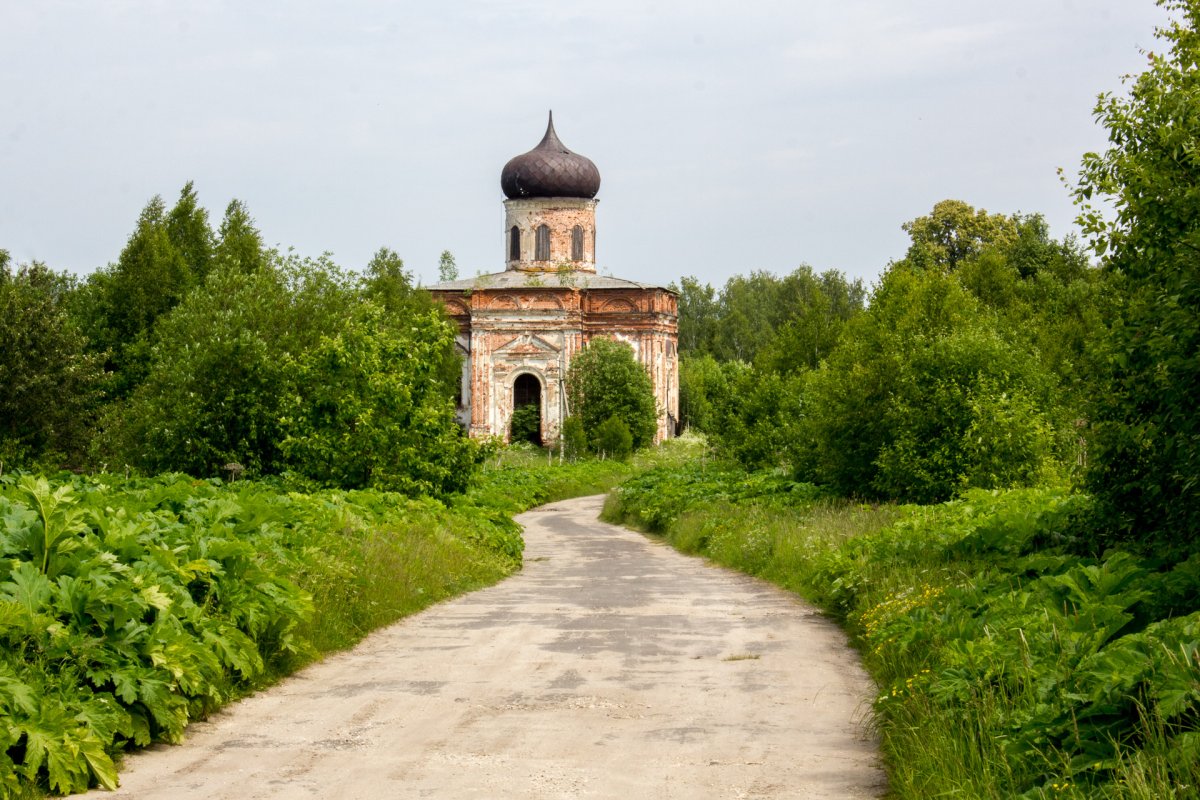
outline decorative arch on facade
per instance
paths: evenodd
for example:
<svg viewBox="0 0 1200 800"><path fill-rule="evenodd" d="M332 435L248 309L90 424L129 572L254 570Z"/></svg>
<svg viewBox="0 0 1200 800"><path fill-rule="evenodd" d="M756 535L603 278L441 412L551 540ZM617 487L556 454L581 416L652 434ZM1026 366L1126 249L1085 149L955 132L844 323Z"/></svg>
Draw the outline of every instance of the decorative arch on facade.
<svg viewBox="0 0 1200 800"><path fill-rule="evenodd" d="M600 309L604 312L631 312L636 310L636 306L629 300L624 298L618 298L606 301Z"/></svg>
<svg viewBox="0 0 1200 800"><path fill-rule="evenodd" d="M514 295L504 294L495 297L491 304L492 308L503 310L515 310L520 308L518 300Z"/></svg>
<svg viewBox="0 0 1200 800"><path fill-rule="evenodd" d="M545 293L528 296L523 298L523 308L534 310L562 310L564 307L562 300L553 294Z"/></svg>
<svg viewBox="0 0 1200 800"><path fill-rule="evenodd" d="M546 419L546 386L544 377L529 368L519 370L514 374L511 385L512 397L512 412L509 426L510 440L517 439L526 440L538 445L542 445ZM518 417L522 417L522 423L530 427L518 431ZM521 413L523 409L533 409L526 415Z"/></svg>

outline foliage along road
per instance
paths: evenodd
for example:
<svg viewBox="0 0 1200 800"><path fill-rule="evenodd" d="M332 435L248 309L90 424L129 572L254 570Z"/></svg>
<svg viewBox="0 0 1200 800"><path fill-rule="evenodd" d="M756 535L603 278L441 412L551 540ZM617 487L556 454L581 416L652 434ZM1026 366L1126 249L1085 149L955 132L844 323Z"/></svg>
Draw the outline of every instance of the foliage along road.
<svg viewBox="0 0 1200 800"><path fill-rule="evenodd" d="M118 792L106 797L173 798L582 797L711 798L752 797L873 798L886 788L875 745L857 719L872 688L838 629L792 596L756 581L683 556L636 533L596 521L602 498L592 496L545 506L518 517L526 529L525 570L497 586L445 603L372 635L355 649L332 657L190 729L183 746L160 746L127 759Z"/></svg>

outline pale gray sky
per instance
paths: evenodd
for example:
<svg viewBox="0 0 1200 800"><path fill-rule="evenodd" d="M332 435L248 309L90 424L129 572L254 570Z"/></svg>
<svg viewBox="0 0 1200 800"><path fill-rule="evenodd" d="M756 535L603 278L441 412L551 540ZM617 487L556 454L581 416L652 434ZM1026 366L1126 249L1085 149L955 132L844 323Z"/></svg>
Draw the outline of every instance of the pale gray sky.
<svg viewBox="0 0 1200 800"><path fill-rule="evenodd" d="M0 242L15 258L85 273L116 259L147 199L160 193L170 206L190 178L216 224L231 197L245 201L268 242L361 268L379 246L393 247L426 283L435 279L439 252L450 249L464 276L503 269L502 165L539 142L550 107L563 143L595 161L602 175L598 216L598 263L615 275L664 284L691 273L715 284L754 268L786 273L802 262L871 280L907 246L900 225L948 197L996 212L1043 212L1057 237L1072 231L1073 209L1055 168L1074 174L1081 154L1105 142L1091 115L1097 92L1120 88L1119 75L1140 69L1164 13L1149 0L844 0L840 2L474 0L435 2L237 2L0 0Z"/></svg>

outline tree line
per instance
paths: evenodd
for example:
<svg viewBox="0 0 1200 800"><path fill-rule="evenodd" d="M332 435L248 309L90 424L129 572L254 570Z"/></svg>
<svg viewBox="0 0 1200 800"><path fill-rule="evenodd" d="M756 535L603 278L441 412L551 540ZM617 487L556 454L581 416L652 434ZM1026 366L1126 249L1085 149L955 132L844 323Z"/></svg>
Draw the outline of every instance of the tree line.
<svg viewBox="0 0 1200 800"><path fill-rule="evenodd" d="M391 249L381 248L360 273L343 269L326 255L311 259L267 247L243 203L233 200L215 231L190 182L170 209L159 196L149 200L118 259L82 280L37 263L17 265L0 249L0 475L4 468L182 472L202 477L281 476L301 487L383 488L418 495L442 496L464 490L475 466L494 444L469 441L454 419L461 369L453 324ZM576 358L567 380L574 415L564 425L564 449L574 457L593 452L619 457L653 442L657 418L651 382L627 345L603 339L590 344ZM535 432L541 416L517 413L513 433L517 439ZM440 280L455 280L458 266L446 250L437 264Z"/></svg>
<svg viewBox="0 0 1200 800"><path fill-rule="evenodd" d="M463 489L475 454L453 420L459 370L452 325L391 249L381 248L359 274L342 269L327 256L309 258L268 248L243 203L233 200L215 231L190 182L170 209L158 196L146 205L118 259L81 280L38 263L16 265L0 250L0 460L9 467L178 471L200 476L279 475L320 486L381 487L434 496ZM440 265L444 272L454 268L448 252Z"/></svg>
<svg viewBox="0 0 1200 800"><path fill-rule="evenodd" d="M1200 160L1196 158L1200 99L1200 5L1190 0L1159 0L1176 17L1157 33L1167 52L1149 55L1147 71L1127 79L1128 92L1100 95L1095 115L1109 135L1106 150L1085 155L1072 188L1085 240L1054 239L1038 214L995 214L949 199L902 226L911 239L906 254L888 265L871 290L835 271L819 273L805 265L783 278L759 272L732 278L720 291L691 277L679 282L682 423L707 433L719 453L752 468L779 468L845 496L926 503L952 498L965 490L1057 484L1079 486L1092 494L1096 510L1080 523L1094 547L1128 543L1167 555L1190 555L1200 532L1200 426L1194 405L1200 389Z"/></svg>
<svg viewBox="0 0 1200 800"><path fill-rule="evenodd" d="M991 214L950 199L904 226L912 240L906 255L889 265L872 291L832 270L819 275L806 265L781 278L760 272L731 279L720 293L689 278L680 285L682 309L701 309L681 325L681 412L684 422L708 433L722 452L752 468L786 464L801 476L849 495L935 503L968 488L1025 485L1066 476L1080 457L1074 423L1083 416L1081 375L1089 374L1087 342L1098 330L1101 297L1099 275L1077 242L1052 240L1041 216Z"/></svg>

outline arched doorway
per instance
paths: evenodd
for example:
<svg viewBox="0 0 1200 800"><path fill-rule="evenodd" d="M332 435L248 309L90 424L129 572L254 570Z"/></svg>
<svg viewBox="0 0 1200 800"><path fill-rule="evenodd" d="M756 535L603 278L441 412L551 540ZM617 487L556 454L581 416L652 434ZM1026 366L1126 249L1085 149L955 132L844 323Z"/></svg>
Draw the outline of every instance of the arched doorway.
<svg viewBox="0 0 1200 800"><path fill-rule="evenodd" d="M510 442L528 441L538 446L542 445L541 429L542 425L542 385L537 376L529 373L524 373L518 376L513 386L513 413L510 425Z"/></svg>

